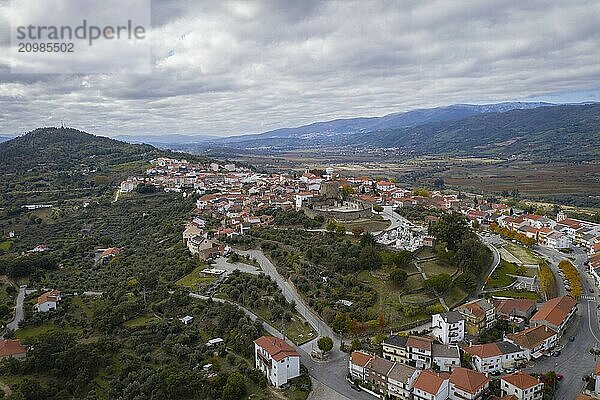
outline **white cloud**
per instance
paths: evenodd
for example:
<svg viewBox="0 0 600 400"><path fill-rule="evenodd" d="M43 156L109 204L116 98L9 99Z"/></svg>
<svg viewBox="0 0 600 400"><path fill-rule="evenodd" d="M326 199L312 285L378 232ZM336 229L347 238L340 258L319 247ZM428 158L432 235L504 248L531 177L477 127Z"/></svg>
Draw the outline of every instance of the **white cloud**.
<svg viewBox="0 0 600 400"><path fill-rule="evenodd" d="M593 1L553 2L523 1L485 2L457 1L405 2L385 1L325 2L271 1L199 2L189 1L153 1L152 34L154 65L151 75L120 74L62 75L13 75L0 65L0 132L11 133L32 129L51 118L65 120L71 125L105 134L134 133L180 133L239 134L339 117L378 115L410 109L462 102L500 101L600 89L600 61L597 50L600 46L600 3ZM0 41L0 52L6 50L7 43ZM0 23L3 14L0 0Z"/></svg>

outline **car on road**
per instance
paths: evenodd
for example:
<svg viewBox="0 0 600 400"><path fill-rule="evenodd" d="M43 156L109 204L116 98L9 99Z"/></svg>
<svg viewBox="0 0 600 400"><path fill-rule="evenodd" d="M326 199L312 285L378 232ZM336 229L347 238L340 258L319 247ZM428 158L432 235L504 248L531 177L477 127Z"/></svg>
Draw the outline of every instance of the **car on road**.
<svg viewBox="0 0 600 400"><path fill-rule="evenodd" d="M561 374L556 374L556 379L559 381L563 381L561 380L565 377Z"/></svg>
<svg viewBox="0 0 600 400"><path fill-rule="evenodd" d="M561 355L561 351L559 350L555 351L552 354L553 357L559 357Z"/></svg>
<svg viewBox="0 0 600 400"><path fill-rule="evenodd" d="M570 341L568 342L574 342L575 340L575 336L570 336L568 340Z"/></svg>
<svg viewBox="0 0 600 400"><path fill-rule="evenodd" d="M351 388L356 391L358 392L362 391L361 390L360 386L359 386L355 384L351 385Z"/></svg>

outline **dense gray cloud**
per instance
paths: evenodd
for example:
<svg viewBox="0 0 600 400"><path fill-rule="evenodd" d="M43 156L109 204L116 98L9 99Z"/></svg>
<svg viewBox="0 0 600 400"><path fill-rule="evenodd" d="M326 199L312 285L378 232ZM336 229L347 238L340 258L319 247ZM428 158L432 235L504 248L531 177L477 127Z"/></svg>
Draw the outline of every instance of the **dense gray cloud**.
<svg viewBox="0 0 600 400"><path fill-rule="evenodd" d="M461 102L487 102L534 98L560 100L561 94L578 93L597 94L600 88L600 2L594 1L426 1L234 1L225 2L155 0L152 5L152 74L28 75L10 74L5 57L0 58L0 133L18 133L40 126L51 125L62 119L79 128L101 134L140 133L160 134L191 133L227 135L261 131L339 117L368 116ZM0 1L0 55L7 52L8 1Z"/></svg>

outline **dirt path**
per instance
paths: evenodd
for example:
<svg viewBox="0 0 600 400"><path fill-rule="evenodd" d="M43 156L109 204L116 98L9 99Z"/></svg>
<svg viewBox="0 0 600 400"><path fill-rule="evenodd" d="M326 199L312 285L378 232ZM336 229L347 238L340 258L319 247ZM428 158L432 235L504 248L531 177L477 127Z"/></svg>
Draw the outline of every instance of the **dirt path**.
<svg viewBox="0 0 600 400"><path fill-rule="evenodd" d="M118 201L120 194L120 189L117 189L115 195L114 199L113 199L112 203L116 203Z"/></svg>

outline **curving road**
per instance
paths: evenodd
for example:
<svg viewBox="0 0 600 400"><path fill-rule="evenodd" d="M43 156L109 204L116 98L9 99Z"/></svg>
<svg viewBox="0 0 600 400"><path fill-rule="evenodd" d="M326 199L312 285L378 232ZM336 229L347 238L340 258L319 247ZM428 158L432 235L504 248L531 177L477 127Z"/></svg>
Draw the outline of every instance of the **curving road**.
<svg viewBox="0 0 600 400"><path fill-rule="evenodd" d="M318 314L305 304L304 300L291 283L286 280L277 272L276 268L261 250L237 251L241 254L248 255L255 259L259 264L264 273L272 278L280 288L288 301L295 301L296 309L303 318L318 332L318 336L328 336L332 338L334 345L328 356L328 360L324 362L317 362L311 358L310 353L316 346L315 339L296 348L301 355L301 361L307 368L311 377L327 387L330 391L324 391L331 393L331 390L337 393L337 399L345 399L372 400L372 396L364 392L357 392L351 389L350 385L345 379L348 367L348 355L340 350L341 338L321 318ZM314 395L312 399L318 399Z"/></svg>
<svg viewBox="0 0 600 400"><path fill-rule="evenodd" d="M493 245L501 242L499 236L491 235L486 236L478 235L482 243L483 243L491 250L493 257L493 261L485 275L485 278L480 280L477 285L476 290L472 294L470 298L474 299L478 298L483 291L486 283L493 272L497 268L500 263L501 258L497 248Z"/></svg>
<svg viewBox="0 0 600 400"><path fill-rule="evenodd" d="M6 330L16 331L19 327L19 323L24 320L24 314L23 305L25 296L26 286L21 286L17 295L15 311L13 320L6 325Z"/></svg>

